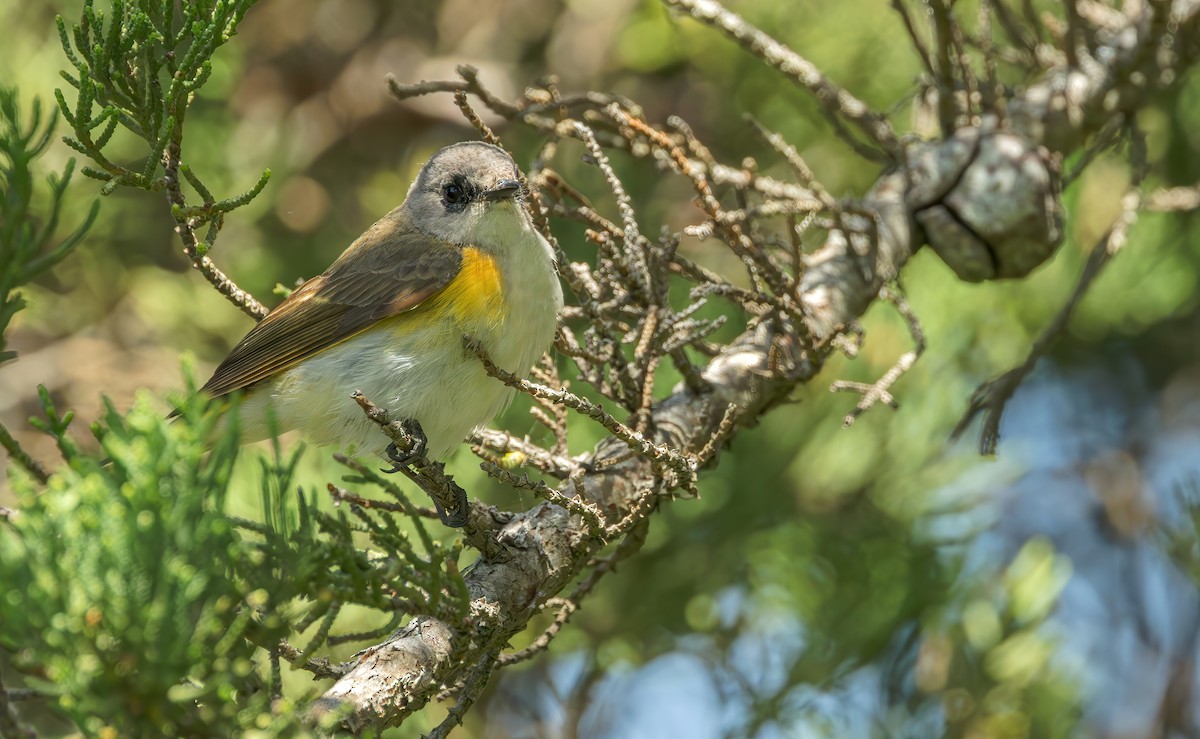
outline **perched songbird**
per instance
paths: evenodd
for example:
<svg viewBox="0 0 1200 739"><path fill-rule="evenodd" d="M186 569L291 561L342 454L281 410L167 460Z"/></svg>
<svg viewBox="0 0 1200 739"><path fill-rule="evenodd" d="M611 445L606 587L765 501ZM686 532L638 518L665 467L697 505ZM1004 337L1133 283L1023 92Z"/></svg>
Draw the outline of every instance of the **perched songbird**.
<svg viewBox="0 0 1200 739"><path fill-rule="evenodd" d="M396 419L415 420L423 429L430 459L444 457L476 427L491 420L511 398L511 390L486 374L478 357L464 347L464 335L476 339L499 367L524 376L552 342L563 298L552 249L534 227L523 206L516 165L503 149L479 142L465 142L442 148L424 165L402 204L366 230L324 273L307 281L255 326L217 368L202 390L215 398L241 390L240 427L243 441L261 440L276 432L300 429L313 443L336 446L356 455L383 454L390 441L349 396L357 389Z"/></svg>

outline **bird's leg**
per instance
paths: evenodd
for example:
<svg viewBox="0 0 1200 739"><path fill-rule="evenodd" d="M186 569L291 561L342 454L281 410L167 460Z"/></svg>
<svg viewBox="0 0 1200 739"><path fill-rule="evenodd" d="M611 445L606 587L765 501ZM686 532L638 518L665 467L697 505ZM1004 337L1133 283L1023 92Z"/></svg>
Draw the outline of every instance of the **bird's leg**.
<svg viewBox="0 0 1200 739"><path fill-rule="evenodd" d="M414 419L406 419L400 422L407 442L407 448L402 451L394 441L386 447L386 455L393 464L391 470L382 470L387 473L395 473L412 464L425 458L427 447L427 438L419 422Z"/></svg>
<svg viewBox="0 0 1200 739"><path fill-rule="evenodd" d="M466 491L454 482L450 476L445 474L444 465L429 460L426 455L428 441L420 424L414 418L399 422L404 432L405 450L394 441L386 447L386 454L393 467L382 471L386 473L403 472L430 495L442 524L452 528L462 527L468 522L470 510Z"/></svg>
<svg viewBox="0 0 1200 739"><path fill-rule="evenodd" d="M465 526L469 521L470 509L466 491L454 482L451 476L445 474L444 465L438 461L419 471L429 484L429 486L422 485L432 500L441 522L447 527L458 528ZM449 505L443 507L443 500Z"/></svg>

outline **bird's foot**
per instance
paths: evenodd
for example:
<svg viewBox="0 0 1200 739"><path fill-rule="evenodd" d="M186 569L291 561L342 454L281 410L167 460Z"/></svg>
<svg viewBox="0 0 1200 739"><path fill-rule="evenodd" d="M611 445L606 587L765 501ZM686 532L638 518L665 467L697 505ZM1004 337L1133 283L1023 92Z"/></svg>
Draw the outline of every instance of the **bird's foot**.
<svg viewBox="0 0 1200 739"><path fill-rule="evenodd" d="M436 473L429 477L434 486L426 489L434 505L442 524L451 528L460 528L468 524L470 513L470 507L466 491L454 481L451 476L445 474L443 464L435 463ZM448 505L444 507L442 500L446 501Z"/></svg>
<svg viewBox="0 0 1200 739"><path fill-rule="evenodd" d="M459 528L468 523L470 508L466 492L447 475L442 464L430 461L426 456L428 440L420 424L414 419L407 419L400 422L404 435L404 449L396 442L390 443L386 449L387 459L393 463L392 468L380 470L386 473L404 472L430 495L440 520L446 527Z"/></svg>
<svg viewBox="0 0 1200 739"><path fill-rule="evenodd" d="M396 442L390 443L386 449L386 454L393 467L382 471L389 474L401 471L415 462L425 459L428 442L427 438L419 422L414 419L407 419L400 422L407 442L406 448L401 450Z"/></svg>

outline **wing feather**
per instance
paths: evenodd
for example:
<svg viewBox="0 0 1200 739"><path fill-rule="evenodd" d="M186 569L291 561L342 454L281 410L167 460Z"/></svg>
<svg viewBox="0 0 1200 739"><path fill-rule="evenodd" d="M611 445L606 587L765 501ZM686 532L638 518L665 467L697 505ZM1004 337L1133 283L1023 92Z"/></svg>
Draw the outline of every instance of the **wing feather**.
<svg viewBox="0 0 1200 739"><path fill-rule="evenodd" d="M460 271L463 257L461 248L417 232L404 214L397 209L376 223L342 254L326 272L307 281L264 318L233 349L202 389L215 398L260 382L356 334L383 319L414 309L449 284Z"/></svg>

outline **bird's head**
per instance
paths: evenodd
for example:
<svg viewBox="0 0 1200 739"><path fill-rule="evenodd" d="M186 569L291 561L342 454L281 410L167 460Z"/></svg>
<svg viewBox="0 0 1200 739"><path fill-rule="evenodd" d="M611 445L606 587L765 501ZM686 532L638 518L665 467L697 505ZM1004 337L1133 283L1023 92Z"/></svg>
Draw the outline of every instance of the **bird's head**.
<svg viewBox="0 0 1200 739"><path fill-rule="evenodd" d="M439 239L457 244L469 244L492 250L509 242L508 235L515 229L528 230L528 218L520 201L522 195L517 167L512 159L503 149L481 142L463 142L440 149L425 164L410 190L403 206L416 228Z"/></svg>

